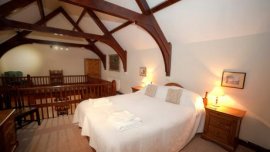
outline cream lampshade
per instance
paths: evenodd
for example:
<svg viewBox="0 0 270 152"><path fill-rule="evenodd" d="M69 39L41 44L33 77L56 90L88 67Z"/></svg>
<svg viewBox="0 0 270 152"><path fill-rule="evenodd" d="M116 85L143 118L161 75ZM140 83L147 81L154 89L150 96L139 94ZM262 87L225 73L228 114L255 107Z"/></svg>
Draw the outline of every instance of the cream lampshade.
<svg viewBox="0 0 270 152"><path fill-rule="evenodd" d="M216 107L220 106L218 102L219 102L219 97L220 97L224 96L224 92L222 88L220 87L215 87L213 91L212 90L212 95L214 95L216 97L214 106Z"/></svg>
<svg viewBox="0 0 270 152"><path fill-rule="evenodd" d="M149 77L144 77L142 81L142 85L143 87L149 85L147 84L152 84L152 79Z"/></svg>

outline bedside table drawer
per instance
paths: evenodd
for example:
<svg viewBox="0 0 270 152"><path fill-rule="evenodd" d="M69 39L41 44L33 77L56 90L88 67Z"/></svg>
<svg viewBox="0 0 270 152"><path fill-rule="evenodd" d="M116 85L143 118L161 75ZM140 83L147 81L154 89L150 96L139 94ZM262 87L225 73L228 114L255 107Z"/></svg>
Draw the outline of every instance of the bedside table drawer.
<svg viewBox="0 0 270 152"><path fill-rule="evenodd" d="M223 129L218 128L214 126L209 126L208 131L208 136L214 140L216 140L227 144L228 142L229 135L229 131L227 131Z"/></svg>
<svg viewBox="0 0 270 152"><path fill-rule="evenodd" d="M210 113L209 116L210 114L209 125L217 127L224 130L230 130L231 126L233 122L234 121L230 118L226 117L222 116L224 117L214 114L216 113Z"/></svg>

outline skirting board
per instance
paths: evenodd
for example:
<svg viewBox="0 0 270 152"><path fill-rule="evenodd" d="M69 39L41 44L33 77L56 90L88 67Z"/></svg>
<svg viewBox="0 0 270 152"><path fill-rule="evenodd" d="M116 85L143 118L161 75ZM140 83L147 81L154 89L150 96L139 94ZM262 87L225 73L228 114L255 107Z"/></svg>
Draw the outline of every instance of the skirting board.
<svg viewBox="0 0 270 152"><path fill-rule="evenodd" d="M248 141L245 141L241 139L239 139L239 144L240 144L251 149L255 150L257 152L270 152L269 148L268 150L260 146Z"/></svg>

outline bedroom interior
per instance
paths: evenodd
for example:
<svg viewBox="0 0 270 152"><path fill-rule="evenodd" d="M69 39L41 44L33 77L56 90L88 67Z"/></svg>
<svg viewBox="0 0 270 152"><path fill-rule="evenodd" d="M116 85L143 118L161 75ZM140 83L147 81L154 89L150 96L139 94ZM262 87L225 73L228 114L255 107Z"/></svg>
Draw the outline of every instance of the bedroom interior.
<svg viewBox="0 0 270 152"><path fill-rule="evenodd" d="M222 0L218 1L212 0L129 0L66 0L1 0L0 5L0 32L0 73L19 71L19 76L2 75L0 80L1 86L0 90L1 112L8 107L16 108L21 107L38 107L41 121L40 127L34 121L17 131L17 141L10 144L17 146L16 151L26 151L27 143L23 139L32 143L41 135L33 136L33 140L22 135L33 135L30 130L41 132L47 124L42 123L61 121L68 123L67 127L77 133L76 138L82 138L80 129L72 123L76 109L81 102L90 98L108 97L118 93L114 98L141 93L151 84L160 86L174 82L203 97L208 96L208 103L205 109L205 120L204 129L182 151L187 151L196 141L207 142L220 146L230 151L234 150L239 135L239 145L235 151L249 151L245 147L259 151L270 151L270 118L268 93L270 89L269 78L270 36L269 32L270 14L270 1L266 0ZM26 120L37 120L36 114L28 113ZM85 142L91 152L91 136ZM16 117L14 113L6 120L11 120ZM41 134L56 136L46 131ZM11 123L10 131L16 124ZM56 128L55 133L60 129Z"/></svg>

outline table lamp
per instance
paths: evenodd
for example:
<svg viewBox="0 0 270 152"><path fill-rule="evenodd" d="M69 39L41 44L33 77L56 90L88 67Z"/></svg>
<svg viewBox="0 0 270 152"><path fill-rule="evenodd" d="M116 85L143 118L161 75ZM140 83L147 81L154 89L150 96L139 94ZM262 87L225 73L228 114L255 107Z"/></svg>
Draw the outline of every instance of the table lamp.
<svg viewBox="0 0 270 152"><path fill-rule="evenodd" d="M221 87L215 87L213 91L212 92L213 95L216 96L215 103L213 106L215 107L219 107L221 105L218 104L219 100L219 97L224 96L224 92Z"/></svg>

